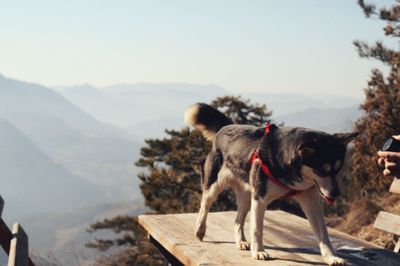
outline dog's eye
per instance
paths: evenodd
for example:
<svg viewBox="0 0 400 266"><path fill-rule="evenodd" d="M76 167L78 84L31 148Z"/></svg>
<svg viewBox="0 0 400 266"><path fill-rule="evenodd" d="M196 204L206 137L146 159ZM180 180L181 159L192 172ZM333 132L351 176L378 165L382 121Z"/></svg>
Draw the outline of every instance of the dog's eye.
<svg viewBox="0 0 400 266"><path fill-rule="evenodd" d="M314 172L320 177L326 177L330 174L327 172L323 169L314 169Z"/></svg>
<svg viewBox="0 0 400 266"><path fill-rule="evenodd" d="M331 170L331 165L327 163L323 165L323 171L327 173L329 173Z"/></svg>
<svg viewBox="0 0 400 266"><path fill-rule="evenodd" d="M338 168L340 168L342 163L341 162L340 160L337 160L335 163L334 167L336 171L340 169Z"/></svg>

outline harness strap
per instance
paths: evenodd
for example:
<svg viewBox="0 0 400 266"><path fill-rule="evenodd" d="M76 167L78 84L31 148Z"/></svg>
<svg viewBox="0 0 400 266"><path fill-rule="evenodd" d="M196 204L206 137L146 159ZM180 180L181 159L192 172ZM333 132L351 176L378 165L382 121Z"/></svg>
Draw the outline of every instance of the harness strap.
<svg viewBox="0 0 400 266"><path fill-rule="evenodd" d="M300 191L292 189L280 181L272 175L269 169L266 164L262 161L259 155L259 148L254 151L251 162L252 165L257 162L260 164L261 168L266 176L273 182L278 185L282 187L290 190L287 194L280 198L278 199L285 199L290 198L299 193L300 193ZM270 125L268 122L265 127L264 135L268 135L270 132Z"/></svg>

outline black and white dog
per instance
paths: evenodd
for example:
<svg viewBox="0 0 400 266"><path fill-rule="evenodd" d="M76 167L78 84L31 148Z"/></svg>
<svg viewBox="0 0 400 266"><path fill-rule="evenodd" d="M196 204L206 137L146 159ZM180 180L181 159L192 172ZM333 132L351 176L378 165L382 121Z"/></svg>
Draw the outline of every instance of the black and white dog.
<svg viewBox="0 0 400 266"><path fill-rule="evenodd" d="M195 234L202 241L206 231L206 219L210 207L217 197L219 193L228 188L233 188L237 201L238 211L234 227L237 248L241 250L247 250L251 248L251 254L254 259L261 260L269 259L268 253L264 250L263 241L263 225L264 215L267 205L276 199L291 196L299 202L318 240L321 253L325 262L330 265L344 265L346 261L336 256L329 239L320 196L331 204L340 193L335 177L343 163L347 145L355 137L357 133L341 133L331 135L323 132L300 128L278 127L274 125L263 127L233 124L231 120L219 111L206 104L199 103L190 107L185 113L185 122L201 130L204 136L213 141L212 150L208 155L204 164L202 182L202 199L198 219L195 226ZM250 244L246 241L243 229L246 216L251 208L250 227Z"/></svg>

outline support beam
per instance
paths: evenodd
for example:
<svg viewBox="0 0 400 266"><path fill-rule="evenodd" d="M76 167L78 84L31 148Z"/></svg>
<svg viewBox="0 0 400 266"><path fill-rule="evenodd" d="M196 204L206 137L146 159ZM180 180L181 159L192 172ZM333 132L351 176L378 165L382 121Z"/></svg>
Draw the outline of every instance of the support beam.
<svg viewBox="0 0 400 266"><path fill-rule="evenodd" d="M155 246L171 265L178 266L182 266L185 264L183 264L173 255L167 250L156 240L150 235L148 235L150 242Z"/></svg>
<svg viewBox="0 0 400 266"><path fill-rule="evenodd" d="M13 238L11 241L10 246L10 251L9 255L8 266L28 266L29 264L29 256L28 237L23 228L17 223L15 223L12 230Z"/></svg>
<svg viewBox="0 0 400 266"><path fill-rule="evenodd" d="M0 195L0 217L1 219L3 209L4 207L4 201L2 197Z"/></svg>
<svg viewBox="0 0 400 266"><path fill-rule="evenodd" d="M0 244L6 253L7 254L9 254L10 244L11 240L13 236L12 233L7 226L4 221L0 218Z"/></svg>
<svg viewBox="0 0 400 266"><path fill-rule="evenodd" d="M400 238L399 238L396 245L394 249L394 252L399 253L400 251Z"/></svg>

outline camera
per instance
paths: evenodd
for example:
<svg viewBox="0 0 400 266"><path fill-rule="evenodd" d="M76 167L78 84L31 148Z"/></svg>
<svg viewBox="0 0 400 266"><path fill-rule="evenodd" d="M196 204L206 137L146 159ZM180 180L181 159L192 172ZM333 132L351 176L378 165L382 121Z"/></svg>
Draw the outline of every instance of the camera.
<svg viewBox="0 0 400 266"><path fill-rule="evenodd" d="M383 145L382 144L381 151L385 151L398 152L400 151L400 141L395 139L392 137L390 137Z"/></svg>

